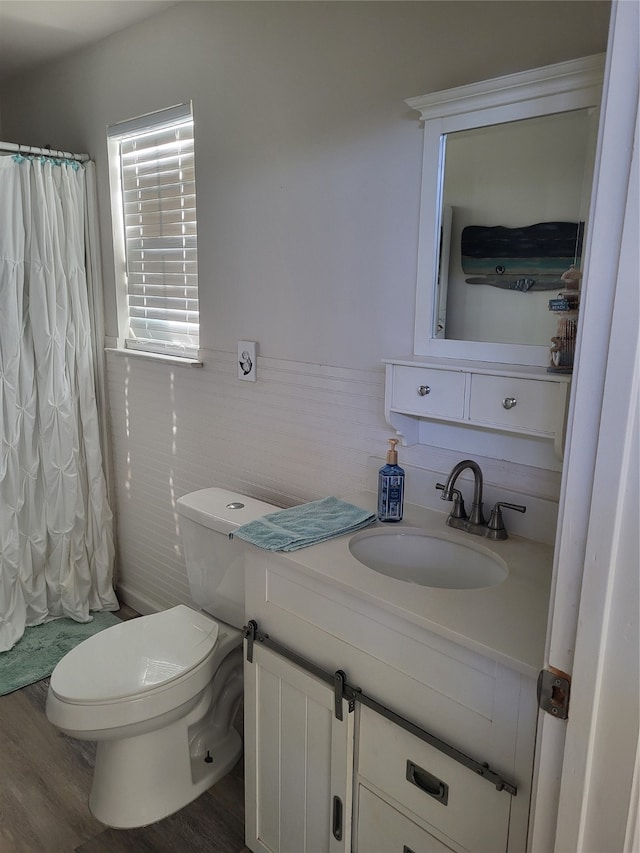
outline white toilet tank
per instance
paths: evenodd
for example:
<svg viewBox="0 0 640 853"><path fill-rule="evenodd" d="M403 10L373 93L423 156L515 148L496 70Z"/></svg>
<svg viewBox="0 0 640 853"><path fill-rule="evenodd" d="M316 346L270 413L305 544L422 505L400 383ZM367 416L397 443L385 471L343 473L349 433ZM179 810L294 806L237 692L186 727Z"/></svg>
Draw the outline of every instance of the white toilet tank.
<svg viewBox="0 0 640 853"><path fill-rule="evenodd" d="M245 523L276 510L273 505L219 488L208 488L187 494L177 500L176 507L181 517L180 525L191 595L196 604L217 619L238 628L242 627L245 619L244 606L244 557L242 540L229 540L229 534Z"/></svg>

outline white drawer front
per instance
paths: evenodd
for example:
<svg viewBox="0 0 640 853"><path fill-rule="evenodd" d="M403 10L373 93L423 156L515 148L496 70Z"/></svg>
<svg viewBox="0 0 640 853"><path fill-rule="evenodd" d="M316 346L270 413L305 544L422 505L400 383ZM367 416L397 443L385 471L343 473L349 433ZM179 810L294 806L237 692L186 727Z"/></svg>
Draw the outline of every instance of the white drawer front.
<svg viewBox="0 0 640 853"><path fill-rule="evenodd" d="M459 372L395 366L393 372L392 408L399 411L430 417L436 417L462 419L464 412L466 374ZM420 394L420 389L424 389L424 393Z"/></svg>
<svg viewBox="0 0 640 853"><path fill-rule="evenodd" d="M362 785L359 788L359 804L357 834L357 853L449 853L462 850L457 846L449 846L436 838L403 815Z"/></svg>
<svg viewBox="0 0 640 853"><path fill-rule="evenodd" d="M564 402L565 387L559 383L530 379L474 374L471 381L470 411L469 416L472 422L490 424L504 429L536 433L553 434L562 421Z"/></svg>
<svg viewBox="0 0 640 853"><path fill-rule="evenodd" d="M498 853L506 850L511 800L510 795L503 791L499 792L492 784L475 775L473 771L454 761L439 751L369 709L361 707L358 774L392 799L402 808L408 810L450 839L474 853ZM415 781L407 779L409 763L413 766L409 773ZM489 760L484 756L473 756L478 760Z"/></svg>

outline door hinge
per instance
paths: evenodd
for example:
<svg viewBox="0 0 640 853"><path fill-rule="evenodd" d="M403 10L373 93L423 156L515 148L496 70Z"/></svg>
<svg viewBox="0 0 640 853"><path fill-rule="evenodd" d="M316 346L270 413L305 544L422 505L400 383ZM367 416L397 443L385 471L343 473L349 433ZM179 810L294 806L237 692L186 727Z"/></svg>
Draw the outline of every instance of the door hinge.
<svg viewBox="0 0 640 853"><path fill-rule="evenodd" d="M552 667L539 672L537 687L538 706L546 712L559 719L567 719L569 706L571 681L571 676Z"/></svg>

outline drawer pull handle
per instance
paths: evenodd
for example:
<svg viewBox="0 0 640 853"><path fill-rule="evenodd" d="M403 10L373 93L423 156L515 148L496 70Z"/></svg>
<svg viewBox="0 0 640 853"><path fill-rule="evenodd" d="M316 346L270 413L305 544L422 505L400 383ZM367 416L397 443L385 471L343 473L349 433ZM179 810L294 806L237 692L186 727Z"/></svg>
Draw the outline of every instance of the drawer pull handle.
<svg viewBox="0 0 640 853"><path fill-rule="evenodd" d="M418 395L422 397L428 395L431 391L431 390L430 386L426 385L422 385L418 386L417 391Z"/></svg>
<svg viewBox="0 0 640 853"><path fill-rule="evenodd" d="M332 834L337 841L341 841L343 834L343 807L341 799L337 796L333 796L333 803L332 826Z"/></svg>
<svg viewBox="0 0 640 853"><path fill-rule="evenodd" d="M448 794L449 786L432 774L408 760L406 768L406 779L421 790L442 804L446 806L448 802Z"/></svg>
<svg viewBox="0 0 640 853"><path fill-rule="evenodd" d="M403 853L414 853L414 851L406 845L403 845Z"/></svg>
<svg viewBox="0 0 640 853"><path fill-rule="evenodd" d="M517 404L517 398L513 397L505 397L502 404L504 408L508 410L514 408Z"/></svg>

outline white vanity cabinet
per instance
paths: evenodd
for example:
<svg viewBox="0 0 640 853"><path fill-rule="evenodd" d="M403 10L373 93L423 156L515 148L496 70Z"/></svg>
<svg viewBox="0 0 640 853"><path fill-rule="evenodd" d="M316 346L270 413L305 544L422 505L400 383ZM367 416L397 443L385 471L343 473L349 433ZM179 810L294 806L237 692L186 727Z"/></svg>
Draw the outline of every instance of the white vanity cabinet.
<svg viewBox="0 0 640 853"><path fill-rule="evenodd" d="M359 592L351 583L344 537L287 555L246 548L246 614L268 638L267 648L253 642L253 663L245 663L245 757L247 844L254 853L351 850L355 853L428 853L448 850L478 853L521 853L525 851L537 710L535 672L528 663L514 667L454 641L455 632L437 634L407 619L399 608L375 603L378 579L369 572ZM316 671L330 674L344 670L348 683L375 700L373 705L357 698L351 711L342 701L342 722L335 717L335 697L331 679L316 678ZM431 735L480 765L484 763L518 792L514 796L434 744ZM479 604L464 622L485 621L486 597L480 593ZM270 642L296 653L294 663L269 649ZM430 590L429 597L453 600L447 592ZM455 601L472 601L468 591L453 593ZM523 578L523 587L531 599L532 582ZM330 566L331 579L314 567ZM336 824L342 827L341 838L332 833ZM339 816L334 813L335 797L339 797ZM493 632L496 620L487 615ZM530 634L523 622L520 634ZM442 782L447 796L440 796Z"/></svg>
<svg viewBox="0 0 640 853"><path fill-rule="evenodd" d="M570 379L568 375L549 373L543 368L531 366L519 366L448 359L410 357L406 359L386 359L385 413L387 422L411 444L420 442L421 423L431 421L442 421L552 440L556 455L562 459L562 454Z"/></svg>

